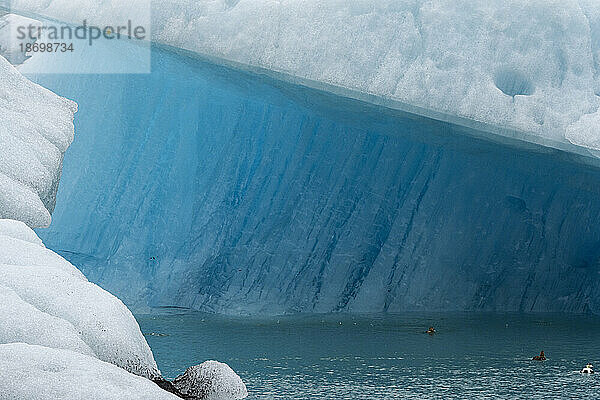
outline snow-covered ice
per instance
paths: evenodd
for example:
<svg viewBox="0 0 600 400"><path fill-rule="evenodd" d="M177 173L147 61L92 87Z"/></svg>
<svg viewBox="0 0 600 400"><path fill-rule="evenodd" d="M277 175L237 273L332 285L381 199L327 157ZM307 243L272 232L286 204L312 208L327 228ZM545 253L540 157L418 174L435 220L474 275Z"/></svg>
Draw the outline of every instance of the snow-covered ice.
<svg viewBox="0 0 600 400"><path fill-rule="evenodd" d="M0 123L0 218L6 218L22 221L32 227L43 227L49 225L55 204L55 198L62 167L63 155L73 139L74 133L73 119L76 108L76 104L55 94L23 77L8 61L0 56L0 112L2 116Z"/></svg>
<svg viewBox="0 0 600 400"><path fill-rule="evenodd" d="M453 0L242 0L168 0L153 3L153 37L155 41L194 51L315 81L357 90L425 109L530 133L544 138L599 149L600 145L595 122L599 118L587 116L599 112L600 72L600 3L592 0L493 0L489 1ZM131 9L145 5L148 0L138 0L121 3L91 0L73 2L64 0L13 0L13 8L80 23L84 19L103 24Z"/></svg>
<svg viewBox="0 0 600 400"><path fill-rule="evenodd" d="M90 356L94 356L94 352L82 339L73 325L66 320L47 313L37 308L30 303L24 300L13 290L0 284L0 315L2 319L0 326L0 343L26 343L61 349L69 349Z"/></svg>
<svg viewBox="0 0 600 400"><path fill-rule="evenodd" d="M41 246L43 246L42 240L38 237L34 231L26 226L23 222L12 220L0 219L0 232L5 236L20 240ZM1 262L6 263L6 260Z"/></svg>
<svg viewBox="0 0 600 400"><path fill-rule="evenodd" d="M61 350L22 343L13 343L9 344L0 344L0 400L68 400L175 400L180 398L161 389L151 381L135 375L115 366L92 357L68 350Z"/></svg>
<svg viewBox="0 0 600 400"><path fill-rule="evenodd" d="M0 343L21 342L74 350L116 365L132 373L152 379L161 376L150 349L133 315L120 300L86 279L75 267L33 239L33 232L21 222L0 221L0 295L2 302L0 309Z"/></svg>
<svg viewBox="0 0 600 400"><path fill-rule="evenodd" d="M112 363L140 376L155 378L160 376L151 352L132 314L118 299L94 284L74 277L60 270L48 267L0 265L0 283L11 289L23 300L42 312L62 319L70 323L72 328L93 351L99 359Z"/></svg>
<svg viewBox="0 0 600 400"><path fill-rule="evenodd" d="M215 361L207 361L203 363L189 368L185 372L173 381L174 386L178 389L180 393L193 399L212 400L233 400L242 399L248 396L247 388L239 376L226 364Z"/></svg>
<svg viewBox="0 0 600 400"><path fill-rule="evenodd" d="M56 254L45 248L33 231L22 222L9 220L0 220L0 399L26 399L30 400L55 399L166 399L175 398L148 380L161 377L151 351L133 315L120 300L86 279L76 268ZM182 389L204 400L225 400L245 398L247 394L244 383L226 364L207 362L187 370L179 382Z"/></svg>
<svg viewBox="0 0 600 400"><path fill-rule="evenodd" d="M79 279L86 280L81 272L70 263L55 253L47 249L31 229L19 221L7 220L0 220L0 264L5 265L22 265L33 266L43 268L49 267L58 269Z"/></svg>

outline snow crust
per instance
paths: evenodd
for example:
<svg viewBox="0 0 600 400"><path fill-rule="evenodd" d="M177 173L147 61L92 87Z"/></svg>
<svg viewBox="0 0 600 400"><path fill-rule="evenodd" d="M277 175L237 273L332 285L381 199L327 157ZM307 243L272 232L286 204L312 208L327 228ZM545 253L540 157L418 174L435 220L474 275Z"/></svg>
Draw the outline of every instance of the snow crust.
<svg viewBox="0 0 600 400"><path fill-rule="evenodd" d="M43 247L42 241L33 230L27 227L23 222L12 220L0 219L0 232L5 236L38 245Z"/></svg>
<svg viewBox="0 0 600 400"><path fill-rule="evenodd" d="M27 399L31 400L60 399L171 399L179 398L164 391L151 381L161 377L151 351L134 317L120 300L86 279L75 267L46 248L31 229L20 221L0 220L0 399ZM180 377L178 387L198 399L213 400L239 399L247 396L246 388L240 378L225 364L210 361L189 369Z"/></svg>
<svg viewBox="0 0 600 400"><path fill-rule="evenodd" d="M242 399L248 396L247 388L239 376L226 364L215 361L206 361L204 363L188 368L185 373L179 376L173 381L173 385L178 389L180 393L192 399L205 400L235 400Z"/></svg>
<svg viewBox="0 0 600 400"><path fill-rule="evenodd" d="M2 116L0 123L0 218L7 218L21 221L32 227L44 227L49 225L55 204L55 198L61 171L63 155L73 139L74 132L73 119L77 107L74 102L60 97L23 77L8 61L0 56L0 112Z"/></svg>
<svg viewBox="0 0 600 400"><path fill-rule="evenodd" d="M600 148L597 130L600 86L600 3L592 0L480 0L328 0L166 0L153 3L153 37L155 41L299 77L349 88L427 109L527 132L552 140L567 141L594 149ZM108 1L84 0L74 2L66 0L13 0L13 9L33 12L80 24L83 19L104 24L137 4L140 8L147 1L137 0L120 4Z"/></svg>
<svg viewBox="0 0 600 400"><path fill-rule="evenodd" d="M86 279L74 266L44 247L25 224L14 221L0 220L0 327L0 343L20 342L76 351L116 365L134 374L151 379L160 377L153 355L132 314L120 300Z"/></svg>
<svg viewBox="0 0 600 400"><path fill-rule="evenodd" d="M0 400L26 399L31 400L55 400L59 399L96 400L174 400L179 398L161 389L151 381L132 374L118 367L89 356L68 350L61 350L22 343L0 344Z"/></svg>

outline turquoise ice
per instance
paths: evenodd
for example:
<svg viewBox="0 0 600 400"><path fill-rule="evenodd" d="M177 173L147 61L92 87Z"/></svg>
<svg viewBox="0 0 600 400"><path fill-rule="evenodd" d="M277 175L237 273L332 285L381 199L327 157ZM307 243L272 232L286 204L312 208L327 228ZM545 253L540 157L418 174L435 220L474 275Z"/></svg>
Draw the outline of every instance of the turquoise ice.
<svg viewBox="0 0 600 400"><path fill-rule="evenodd" d="M85 274L135 308L174 306L229 313L274 313L289 312L437 310L599 311L598 270L600 253L599 202L600 178L594 159L525 142L490 136L484 132L420 117L218 65L154 47L152 75L34 75L36 81L80 104L76 122L77 138L66 156L52 228L39 232L46 244L80 267Z"/></svg>

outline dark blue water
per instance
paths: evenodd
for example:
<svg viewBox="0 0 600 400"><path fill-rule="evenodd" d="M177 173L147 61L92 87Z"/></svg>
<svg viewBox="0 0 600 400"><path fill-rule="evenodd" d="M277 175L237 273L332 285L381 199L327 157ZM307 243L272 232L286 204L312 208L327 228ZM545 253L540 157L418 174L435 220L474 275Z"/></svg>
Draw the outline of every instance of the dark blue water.
<svg viewBox="0 0 600 400"><path fill-rule="evenodd" d="M600 318L591 316L484 314L418 314L353 316L345 315L330 315L293 316L265 319L227 317L195 313L175 315L146 315L137 317L164 375L173 378L189 366L211 358L226 362L246 381L252 399L422 399L443 398L506 399L597 398L600 388L600 376L585 376L576 372L588 361L600 365ZM544 349L549 360L536 363L530 359ZM422 332L430 325L434 325L439 333L431 337Z"/></svg>

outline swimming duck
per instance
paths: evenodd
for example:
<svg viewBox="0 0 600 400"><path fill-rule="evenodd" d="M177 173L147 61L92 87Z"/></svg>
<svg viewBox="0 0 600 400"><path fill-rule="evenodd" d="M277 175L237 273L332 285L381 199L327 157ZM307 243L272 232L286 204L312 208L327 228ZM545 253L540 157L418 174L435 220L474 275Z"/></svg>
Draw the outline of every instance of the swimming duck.
<svg viewBox="0 0 600 400"><path fill-rule="evenodd" d="M432 335L436 333L436 329L435 331L434 327L430 326L426 332L424 333L429 333L427 334Z"/></svg>
<svg viewBox="0 0 600 400"><path fill-rule="evenodd" d="M594 373L593 366L592 364L588 363L580 372L583 374L592 374Z"/></svg>
<svg viewBox="0 0 600 400"><path fill-rule="evenodd" d="M533 357L533 360L540 361L545 361L546 359L543 349L540 353L540 355L536 356Z"/></svg>

